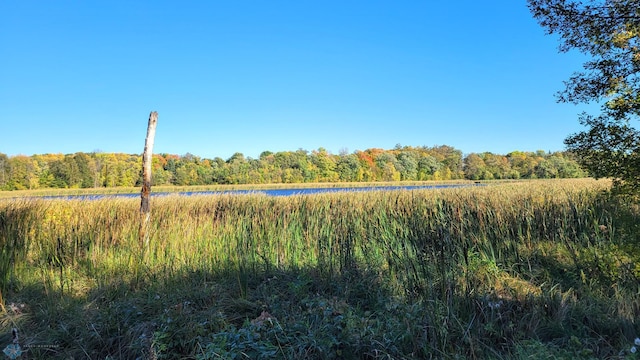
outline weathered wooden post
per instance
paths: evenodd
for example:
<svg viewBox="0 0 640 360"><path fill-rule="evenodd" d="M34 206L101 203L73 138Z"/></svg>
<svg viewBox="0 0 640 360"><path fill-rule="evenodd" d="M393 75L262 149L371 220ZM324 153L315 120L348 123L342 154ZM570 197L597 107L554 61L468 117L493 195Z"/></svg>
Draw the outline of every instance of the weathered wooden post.
<svg viewBox="0 0 640 360"><path fill-rule="evenodd" d="M148 250L149 244L150 209L150 203L149 199L151 191L151 187L152 159L154 139L158 115L156 111L152 111L149 116L148 126L143 156L142 169L143 180L141 194L140 219L141 219L139 237L140 241L144 251Z"/></svg>

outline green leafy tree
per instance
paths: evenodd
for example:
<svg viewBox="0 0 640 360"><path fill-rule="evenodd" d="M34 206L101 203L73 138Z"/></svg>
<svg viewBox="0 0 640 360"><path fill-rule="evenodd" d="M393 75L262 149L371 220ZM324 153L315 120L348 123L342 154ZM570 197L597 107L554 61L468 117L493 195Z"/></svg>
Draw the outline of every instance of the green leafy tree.
<svg viewBox="0 0 640 360"><path fill-rule="evenodd" d="M552 160L548 159L544 159L538 163L538 164L535 168L535 173L536 177L541 179L558 178L559 174L557 167L557 161Z"/></svg>
<svg viewBox="0 0 640 360"><path fill-rule="evenodd" d="M336 167L339 177L339 181L351 182L355 182L360 180L361 172L360 164L358 158L355 154L348 154L346 155L341 155L337 163Z"/></svg>
<svg viewBox="0 0 640 360"><path fill-rule="evenodd" d="M640 134L631 123L640 117L640 4L638 0L597 0L581 1L559 0L528 0L529 7L533 15L549 34L558 34L561 39L560 51L565 52L575 49L589 56L590 60L584 63L584 71L575 73L565 82L566 88L558 94L561 102L585 103L593 101L602 103L601 113L596 116L584 113L578 118L587 130L569 136L565 141L568 149L576 154L581 164L595 177L611 177L614 181L614 189L627 193L640 193Z"/></svg>
<svg viewBox="0 0 640 360"><path fill-rule="evenodd" d="M442 164L434 157L425 153L422 153L418 162L418 180L429 180L433 179L433 175L442 167Z"/></svg>
<svg viewBox="0 0 640 360"><path fill-rule="evenodd" d="M259 156L257 172L262 184L263 183L277 183L281 182L281 175L279 171L276 166L276 158L274 153L270 151L263 151Z"/></svg>
<svg viewBox="0 0 640 360"><path fill-rule="evenodd" d="M131 187L138 186L142 183L141 178L142 161L141 156L128 154L118 154L117 160L118 158L116 169L117 179L116 186Z"/></svg>
<svg viewBox="0 0 640 360"><path fill-rule="evenodd" d="M7 155L3 153L0 153L0 190L4 190L8 189L7 183L8 184L9 163L9 159Z"/></svg>
<svg viewBox="0 0 640 360"><path fill-rule="evenodd" d="M39 183L38 181L39 173L38 175L37 163L30 157L22 155L18 155L8 159L8 183L7 187L11 190L16 190L33 189L37 188Z"/></svg>
<svg viewBox="0 0 640 360"><path fill-rule="evenodd" d="M166 162L167 164L166 154L154 154L152 158L152 185L163 185L170 184L171 179L173 178L173 174L166 170L165 171ZM98 167L102 165L97 164Z"/></svg>
<svg viewBox="0 0 640 360"><path fill-rule="evenodd" d="M551 156L557 158L556 162L560 178L577 178L586 177L587 173L583 170L575 159L573 153L556 153Z"/></svg>
<svg viewBox="0 0 640 360"><path fill-rule="evenodd" d="M482 157L475 153L471 153L464 158L464 167L465 178L472 180L487 180L492 178L487 178L487 174L490 175L488 171L485 163Z"/></svg>
<svg viewBox="0 0 640 360"><path fill-rule="evenodd" d="M418 163L419 155L415 151L411 151L403 150L396 156L398 161L396 165L399 171L401 176L401 180L417 180L418 174Z"/></svg>
<svg viewBox="0 0 640 360"><path fill-rule="evenodd" d="M117 161L116 155L112 153L102 153L97 155L97 157L103 165L100 176L100 182L101 186L108 187L112 187L116 186L116 175L114 171Z"/></svg>
<svg viewBox="0 0 640 360"><path fill-rule="evenodd" d="M77 164L72 156L66 154L62 159L51 162L50 169L54 178L53 183L54 187L67 188L78 187L81 182L80 173Z"/></svg>
<svg viewBox="0 0 640 360"><path fill-rule="evenodd" d="M248 179L249 179L250 164L243 154L239 152L235 152L226 162L229 170L229 174L227 179L228 183L233 184L244 184L249 183Z"/></svg>
<svg viewBox="0 0 640 360"><path fill-rule="evenodd" d="M336 171L336 163L333 155L327 152L327 150L323 148L319 148L317 151L313 151L311 155L311 161L313 165L318 168L319 176L318 180L322 182L334 182L338 180L338 174Z"/></svg>
<svg viewBox="0 0 640 360"><path fill-rule="evenodd" d="M228 178L229 170L225 161L219 157L215 157L211 163L212 169L212 179L213 183L220 184L228 184Z"/></svg>
<svg viewBox="0 0 640 360"><path fill-rule="evenodd" d="M270 154L266 156L261 155L261 157L271 165L271 169L277 176L277 182L288 183L299 183L304 181L303 168L308 168L307 164L307 155L289 151L284 152L279 152L272 155Z"/></svg>
<svg viewBox="0 0 640 360"><path fill-rule="evenodd" d="M177 178L182 179L181 184L184 185L200 185L202 184L200 180L198 170L198 166L192 162L188 162L178 170Z"/></svg>
<svg viewBox="0 0 640 360"><path fill-rule="evenodd" d="M375 162L379 170L380 176L378 180L387 181L399 181L401 176L396 166L398 163L397 159L393 153L388 151L384 151L376 157Z"/></svg>
<svg viewBox="0 0 640 360"><path fill-rule="evenodd" d="M509 160L504 156L487 152L483 154L483 160L487 167L487 169L492 175L493 179L503 179L511 177L511 166Z"/></svg>
<svg viewBox="0 0 640 360"><path fill-rule="evenodd" d="M73 159L76 163L79 174L79 178L78 185L83 188L89 188L93 187L95 183L96 169L96 163L94 159L89 155L85 153L80 152L73 155Z"/></svg>
<svg viewBox="0 0 640 360"><path fill-rule="evenodd" d="M507 157L511 163L512 173L514 174L513 178L535 178L535 169L538 164L540 158L534 153L528 152L515 151L508 154Z"/></svg>
<svg viewBox="0 0 640 360"><path fill-rule="evenodd" d="M440 180L459 179L464 177L462 152L452 147L445 145L440 145L427 150L443 165L434 175L434 179Z"/></svg>
<svg viewBox="0 0 640 360"><path fill-rule="evenodd" d="M55 180L53 174L51 174L49 167L49 155L34 155L30 158L36 163L36 167L40 169L38 182L39 184L38 188L48 188L52 187L53 180ZM0 184L0 189L2 188Z"/></svg>
<svg viewBox="0 0 640 360"><path fill-rule="evenodd" d="M213 171L211 164L211 161L207 159L206 159L199 161L197 168L198 180L198 184L211 184L212 175Z"/></svg>

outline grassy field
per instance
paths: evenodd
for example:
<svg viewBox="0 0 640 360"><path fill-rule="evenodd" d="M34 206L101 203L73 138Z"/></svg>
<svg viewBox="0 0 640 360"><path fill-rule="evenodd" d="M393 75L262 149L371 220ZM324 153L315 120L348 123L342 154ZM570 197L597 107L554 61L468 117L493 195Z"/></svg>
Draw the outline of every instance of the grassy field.
<svg viewBox="0 0 640 360"><path fill-rule="evenodd" d="M139 242L139 199L106 198L92 201L27 198L0 199L0 349L12 343L12 329L16 329L22 358L159 359L340 359L448 359L633 358L634 339L639 336L640 288L639 210L636 204L607 196L607 183L584 179L504 183L493 186L432 190L338 193L273 198L262 195L182 197L178 195L152 199L151 246L146 250Z"/></svg>

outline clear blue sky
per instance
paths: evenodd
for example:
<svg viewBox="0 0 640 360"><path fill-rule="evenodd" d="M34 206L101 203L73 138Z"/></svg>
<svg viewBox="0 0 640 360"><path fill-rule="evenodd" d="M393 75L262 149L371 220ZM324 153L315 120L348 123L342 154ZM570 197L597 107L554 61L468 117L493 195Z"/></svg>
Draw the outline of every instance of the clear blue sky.
<svg viewBox="0 0 640 360"><path fill-rule="evenodd" d="M262 151L312 150L322 147L333 153L378 148L391 149L397 144L416 146L450 145L466 153L488 151L503 154L513 151L562 150L564 137L581 129L576 116L587 107L556 103L555 93L563 88L563 83L585 60L578 54L559 54L557 37L546 35L529 13L524 0L396 1L307 0L231 1L67 1L2 0L0 10L0 151L6 155L103 151L139 154L143 151L149 111L159 112L154 152L228 158L237 151L256 159Z"/></svg>

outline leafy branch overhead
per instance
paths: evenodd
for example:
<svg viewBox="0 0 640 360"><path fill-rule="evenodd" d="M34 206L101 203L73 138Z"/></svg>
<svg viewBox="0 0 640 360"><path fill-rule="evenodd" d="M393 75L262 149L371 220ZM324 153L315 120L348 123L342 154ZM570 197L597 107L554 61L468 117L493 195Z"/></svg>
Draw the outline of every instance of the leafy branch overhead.
<svg viewBox="0 0 640 360"><path fill-rule="evenodd" d="M616 182L617 188L628 190L640 189L640 163L639 159L640 139L631 122L640 116L640 0L575 1L559 0L528 0L530 11L548 33L559 35L561 40L560 51L565 52L576 49L591 58L583 64L584 70L574 73L565 83L565 89L559 92L559 102L583 103L596 102L601 104L601 115L582 114L579 121L589 129L570 136L564 141L570 150L577 154L581 163L596 177L612 177Z"/></svg>

